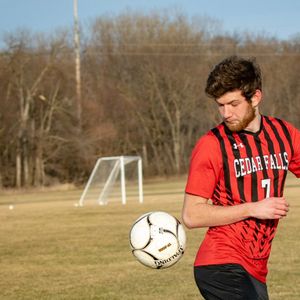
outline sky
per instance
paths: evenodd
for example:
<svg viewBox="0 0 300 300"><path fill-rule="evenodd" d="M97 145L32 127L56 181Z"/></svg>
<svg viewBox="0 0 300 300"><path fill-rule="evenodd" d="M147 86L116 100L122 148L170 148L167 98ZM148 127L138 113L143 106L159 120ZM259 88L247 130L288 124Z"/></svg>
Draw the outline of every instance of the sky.
<svg viewBox="0 0 300 300"><path fill-rule="evenodd" d="M221 26L221 30L229 34L246 31L255 34L262 34L284 40L300 35L300 0L185 0L78 0L78 12L80 23L83 25L87 24L97 17L104 15L116 16L121 13L127 10L137 12L150 13L154 11L162 11L177 10L189 16L202 16L211 18L219 22ZM5 33L12 33L20 29L27 29L33 32L41 32L50 33L58 29L73 26L73 0L0 0L0 40L1 42Z"/></svg>

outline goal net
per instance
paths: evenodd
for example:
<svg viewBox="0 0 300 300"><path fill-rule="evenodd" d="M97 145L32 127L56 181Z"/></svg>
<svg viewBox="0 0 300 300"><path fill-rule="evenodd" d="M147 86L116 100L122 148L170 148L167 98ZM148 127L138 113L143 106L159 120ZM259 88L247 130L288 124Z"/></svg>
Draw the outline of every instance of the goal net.
<svg viewBox="0 0 300 300"><path fill-rule="evenodd" d="M103 157L98 159L90 176L79 201L79 205L82 206L88 201L96 202L100 205L104 205L111 201L121 201L124 205L129 198L138 198L139 202L143 204L142 159L138 156L117 156L113 157Z"/></svg>

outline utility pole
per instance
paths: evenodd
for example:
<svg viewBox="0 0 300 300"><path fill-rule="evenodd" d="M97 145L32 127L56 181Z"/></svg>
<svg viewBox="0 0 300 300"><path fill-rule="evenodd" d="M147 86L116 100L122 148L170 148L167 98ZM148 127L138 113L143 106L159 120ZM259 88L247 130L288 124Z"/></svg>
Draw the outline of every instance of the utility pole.
<svg viewBox="0 0 300 300"><path fill-rule="evenodd" d="M75 55L75 59L76 91L76 110L78 125L79 130L81 130L82 120L81 93L81 75L80 54L80 34L78 16L78 2L77 0L73 0L74 20L74 43Z"/></svg>

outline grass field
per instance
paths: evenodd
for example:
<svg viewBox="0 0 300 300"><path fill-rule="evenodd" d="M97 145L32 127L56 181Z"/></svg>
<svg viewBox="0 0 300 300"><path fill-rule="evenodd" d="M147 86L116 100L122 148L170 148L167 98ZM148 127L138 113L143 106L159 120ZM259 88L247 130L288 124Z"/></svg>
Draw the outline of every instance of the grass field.
<svg viewBox="0 0 300 300"><path fill-rule="evenodd" d="M187 231L188 242L186 251L182 259L170 269L154 270L145 267L136 261L131 253L128 240L129 229L133 221L142 214L149 211L160 210L166 211L180 218L185 180L171 179L162 179L154 181L146 181L144 187L145 193L144 204L140 204L135 201L129 201L127 205L114 202L105 206L89 205L82 207L74 207L82 190L68 189L63 191L53 190L17 193L18 192L2 192L0 199L0 299L10 300L61 299L110 299L141 300L145 299L168 300L201 299L194 282L192 266L195 254L205 231L204 229ZM288 177L285 195L291 205L290 215L280 223L270 259L269 266L268 287L271 300L279 300L300 299L300 200L300 185L296 178ZM9 209L10 204L14 204L14 209Z"/></svg>

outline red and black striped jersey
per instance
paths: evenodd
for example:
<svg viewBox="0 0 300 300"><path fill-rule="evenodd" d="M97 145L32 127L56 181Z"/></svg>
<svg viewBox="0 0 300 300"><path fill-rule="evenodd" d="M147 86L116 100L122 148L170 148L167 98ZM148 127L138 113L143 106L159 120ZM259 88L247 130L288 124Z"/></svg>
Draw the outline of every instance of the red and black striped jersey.
<svg viewBox="0 0 300 300"><path fill-rule="evenodd" d="M224 206L241 204L245 202L258 201L270 197L283 196L284 185L288 170L300 178L300 131L287 122L276 118L262 116L260 130L255 133L245 131L237 132L231 132L223 123L218 126L199 139L192 153L189 174L185 192L212 200L214 205ZM196 256L195 265L202 265L232 263L240 263L252 276L265 283L267 272L267 261L270 254L271 245L279 221L273 220L261 220L253 218L248 219L228 225L209 228Z"/></svg>

